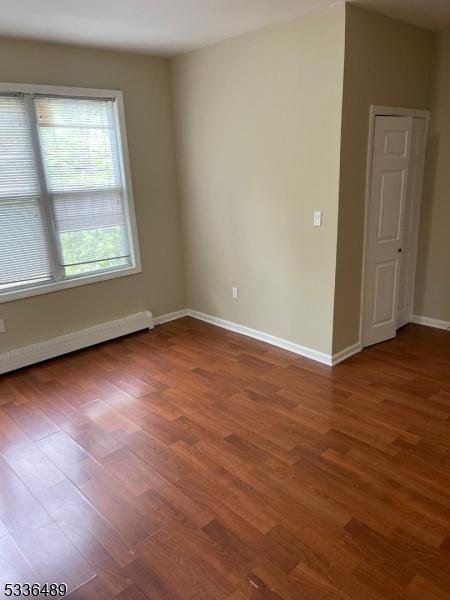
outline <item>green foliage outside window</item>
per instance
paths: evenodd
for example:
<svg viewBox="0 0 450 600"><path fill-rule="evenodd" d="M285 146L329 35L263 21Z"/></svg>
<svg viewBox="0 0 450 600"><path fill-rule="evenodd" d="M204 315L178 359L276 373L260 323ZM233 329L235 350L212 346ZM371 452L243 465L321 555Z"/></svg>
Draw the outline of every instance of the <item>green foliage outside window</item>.
<svg viewBox="0 0 450 600"><path fill-rule="evenodd" d="M64 231L60 233L60 241L64 264L69 265L65 267L65 272L67 277L78 275L82 273L115 267L126 266L129 262L127 258L122 258L108 259L109 256L119 256L124 253L123 248L123 233L121 225L101 228L72 231ZM92 262L88 262L92 256L101 257L105 257L105 259Z"/></svg>

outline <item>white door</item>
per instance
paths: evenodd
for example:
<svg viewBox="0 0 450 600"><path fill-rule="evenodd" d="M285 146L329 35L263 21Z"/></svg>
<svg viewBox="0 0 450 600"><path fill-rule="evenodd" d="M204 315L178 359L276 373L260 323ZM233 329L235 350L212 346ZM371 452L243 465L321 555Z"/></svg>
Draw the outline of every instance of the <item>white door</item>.
<svg viewBox="0 0 450 600"><path fill-rule="evenodd" d="M426 122L424 118L413 118L412 142L407 189L401 259L398 307L397 329L411 322L412 315L416 260L417 256L417 244L419 225L420 208L422 193L424 165L425 161L425 134Z"/></svg>
<svg viewBox="0 0 450 600"><path fill-rule="evenodd" d="M377 343L395 336L397 327L398 300L400 284L400 272L408 176L412 143L413 117L395 117L377 116L375 120L370 197L367 219L363 327L363 346Z"/></svg>

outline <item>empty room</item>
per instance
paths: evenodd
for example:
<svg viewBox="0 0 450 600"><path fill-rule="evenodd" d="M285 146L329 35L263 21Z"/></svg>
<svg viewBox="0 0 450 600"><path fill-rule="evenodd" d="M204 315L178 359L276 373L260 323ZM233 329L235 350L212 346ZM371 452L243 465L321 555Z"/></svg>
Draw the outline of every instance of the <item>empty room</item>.
<svg viewBox="0 0 450 600"><path fill-rule="evenodd" d="M450 600L450 3L446 0L144 0L81 0L74 4L52 0L3 0L0 6L0 599L33 597L90 600Z"/></svg>

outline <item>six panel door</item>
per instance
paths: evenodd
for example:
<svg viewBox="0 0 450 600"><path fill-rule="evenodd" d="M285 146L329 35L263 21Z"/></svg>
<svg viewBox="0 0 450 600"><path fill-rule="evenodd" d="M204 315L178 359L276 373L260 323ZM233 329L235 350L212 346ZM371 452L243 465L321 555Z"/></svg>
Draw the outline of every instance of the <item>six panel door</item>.
<svg viewBox="0 0 450 600"><path fill-rule="evenodd" d="M367 346L392 338L396 334L403 234L408 186L407 188L412 143L413 119L409 117L393 117L377 116L375 122L371 183L366 235L365 296L363 322L363 345Z"/></svg>

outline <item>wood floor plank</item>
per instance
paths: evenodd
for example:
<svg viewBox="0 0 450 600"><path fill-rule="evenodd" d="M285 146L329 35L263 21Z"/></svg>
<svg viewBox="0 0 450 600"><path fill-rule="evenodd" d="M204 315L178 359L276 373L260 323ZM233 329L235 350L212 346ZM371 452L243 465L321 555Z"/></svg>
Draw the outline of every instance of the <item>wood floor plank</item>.
<svg viewBox="0 0 450 600"><path fill-rule="evenodd" d="M233 565L227 561L227 555L219 550L211 539L202 532L194 532L190 529L184 530L175 525L170 525L139 545L139 551L145 562L166 583L171 593L180 598L193 599L226 598L231 592L235 584L233 573ZM177 569L167 569L168 564L177 564Z"/></svg>
<svg viewBox="0 0 450 600"><path fill-rule="evenodd" d="M34 495L38 495L41 491L54 485L66 479L65 475L58 469L36 445L30 442L11 446L2 453L5 460L21 480Z"/></svg>
<svg viewBox="0 0 450 600"><path fill-rule="evenodd" d="M408 589L414 598L418 600L422 600L425 598L428 600L448 600L449 594L448 589L441 588L433 582L418 575L416 575L411 583L408 587Z"/></svg>
<svg viewBox="0 0 450 600"><path fill-rule="evenodd" d="M106 588L99 577L95 577L88 582L80 586L75 590L67 596L71 600L111 600L111 595L110 591Z"/></svg>
<svg viewBox="0 0 450 600"><path fill-rule="evenodd" d="M50 516L36 499L3 458L0 458L0 518L4 526L17 542L18 537L33 531L37 527L43 526L51 522Z"/></svg>
<svg viewBox="0 0 450 600"><path fill-rule="evenodd" d="M3 597L3 592L6 583L22 582L37 581L37 575L16 544L12 536L6 535L0 539L0 592Z"/></svg>
<svg viewBox="0 0 450 600"><path fill-rule="evenodd" d="M12 403L4 404L2 408L16 423L24 433L28 435L33 441L37 441L55 433L59 431L59 427L38 408L32 404L28 402L18 405Z"/></svg>
<svg viewBox="0 0 450 600"><path fill-rule="evenodd" d="M56 523L50 523L36 527L32 530L20 535L15 535L15 539L21 551L37 574L39 582L49 582L66 583L69 591L74 590L94 577L95 573L93 568L76 549L63 533Z"/></svg>
<svg viewBox="0 0 450 600"><path fill-rule="evenodd" d="M67 537L85 558L95 567L113 559L118 566L125 567L135 558L135 552L132 546L119 536L118 532L102 513L98 512L95 508L72 482L66 480L47 489L39 498L41 503Z"/></svg>

